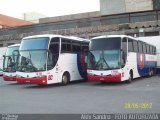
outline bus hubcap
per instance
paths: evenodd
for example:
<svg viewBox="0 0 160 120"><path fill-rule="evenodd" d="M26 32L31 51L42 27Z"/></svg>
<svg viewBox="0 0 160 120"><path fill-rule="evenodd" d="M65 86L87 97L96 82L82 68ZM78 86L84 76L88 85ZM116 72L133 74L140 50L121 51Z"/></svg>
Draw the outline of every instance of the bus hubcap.
<svg viewBox="0 0 160 120"><path fill-rule="evenodd" d="M64 75L62 79L64 84L66 84L68 80L66 75Z"/></svg>

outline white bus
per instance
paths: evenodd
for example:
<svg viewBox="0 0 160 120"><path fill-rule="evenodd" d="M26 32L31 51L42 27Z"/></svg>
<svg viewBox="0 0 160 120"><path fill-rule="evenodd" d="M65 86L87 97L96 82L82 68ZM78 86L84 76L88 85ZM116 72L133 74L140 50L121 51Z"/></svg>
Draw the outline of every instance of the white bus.
<svg viewBox="0 0 160 120"><path fill-rule="evenodd" d="M0 75L3 75L3 63L4 57L3 57L5 54L7 47L0 47Z"/></svg>
<svg viewBox="0 0 160 120"><path fill-rule="evenodd" d="M89 51L88 55L87 66L88 80L94 81L109 82L116 82L127 81L131 82L133 80L132 79L143 76L152 75L156 72L156 62L157 64L156 57L156 47L153 45L140 41L137 39L129 36L123 35L110 35L106 36L101 36L91 39Z"/></svg>
<svg viewBox="0 0 160 120"><path fill-rule="evenodd" d="M150 44L154 44L152 45L156 46L157 60L157 73L160 74L160 36L149 36L145 37L141 37L137 38L139 39Z"/></svg>
<svg viewBox="0 0 160 120"><path fill-rule="evenodd" d="M8 46L6 52L4 56L3 67L3 80L8 81L15 81L16 79L16 71L18 66L19 56L19 48L20 44L16 44Z"/></svg>
<svg viewBox="0 0 160 120"><path fill-rule="evenodd" d="M87 75L87 65L85 62L85 50L89 48L89 40L81 38L75 37L67 37L59 35L34 35L36 36L32 36L23 38L21 43L20 50L20 59L19 68L16 73L17 74L17 78L16 79L18 83L42 84L62 83L64 85L65 85L71 81L75 80L86 79Z"/></svg>

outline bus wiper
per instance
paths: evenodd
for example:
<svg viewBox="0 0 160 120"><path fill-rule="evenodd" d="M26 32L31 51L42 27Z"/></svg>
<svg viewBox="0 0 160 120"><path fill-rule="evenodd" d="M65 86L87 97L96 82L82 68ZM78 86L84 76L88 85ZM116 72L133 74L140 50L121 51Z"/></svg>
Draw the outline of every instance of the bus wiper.
<svg viewBox="0 0 160 120"><path fill-rule="evenodd" d="M104 58L101 60L103 61L102 64L103 68L106 69L110 69L110 67Z"/></svg>
<svg viewBox="0 0 160 120"><path fill-rule="evenodd" d="M95 68L99 70L102 68L102 59L100 58L97 63L96 62Z"/></svg>
<svg viewBox="0 0 160 120"><path fill-rule="evenodd" d="M28 59L29 61L28 65L30 63L32 68L29 70L33 69L33 71L37 71L36 68L36 66L35 68L31 60L31 56L30 51L29 53L29 57L30 59Z"/></svg>

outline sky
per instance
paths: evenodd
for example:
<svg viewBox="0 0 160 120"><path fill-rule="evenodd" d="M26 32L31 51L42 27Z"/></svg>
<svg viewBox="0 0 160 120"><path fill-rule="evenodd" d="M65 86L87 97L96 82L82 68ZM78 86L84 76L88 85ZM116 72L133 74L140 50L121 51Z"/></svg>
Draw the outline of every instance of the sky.
<svg viewBox="0 0 160 120"><path fill-rule="evenodd" d="M87 12L95 11L99 11L100 7L99 2L101 0L0 0L0 14L7 15L7 16L11 16L13 17L22 19L23 18L23 14L29 12L37 12L45 15L49 17L65 15L72 14Z"/></svg>

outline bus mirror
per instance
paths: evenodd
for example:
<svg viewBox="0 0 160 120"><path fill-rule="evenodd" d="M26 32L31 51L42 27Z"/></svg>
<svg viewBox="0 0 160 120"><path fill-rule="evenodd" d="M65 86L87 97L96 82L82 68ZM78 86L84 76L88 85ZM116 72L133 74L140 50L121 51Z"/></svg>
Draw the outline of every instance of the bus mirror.
<svg viewBox="0 0 160 120"><path fill-rule="evenodd" d="M5 55L2 56L5 57Z"/></svg>
<svg viewBox="0 0 160 120"><path fill-rule="evenodd" d="M122 63L121 68L124 68L125 64L123 64Z"/></svg>

